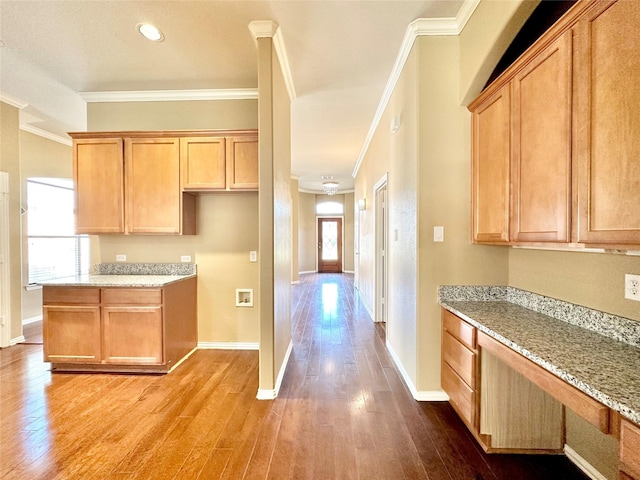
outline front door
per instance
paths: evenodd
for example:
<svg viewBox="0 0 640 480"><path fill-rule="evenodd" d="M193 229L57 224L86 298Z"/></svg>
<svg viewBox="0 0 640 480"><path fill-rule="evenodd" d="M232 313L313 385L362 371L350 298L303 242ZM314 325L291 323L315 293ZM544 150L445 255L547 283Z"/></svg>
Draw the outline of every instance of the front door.
<svg viewBox="0 0 640 480"><path fill-rule="evenodd" d="M333 272L342 273L342 218L318 218L318 272L323 273Z"/></svg>

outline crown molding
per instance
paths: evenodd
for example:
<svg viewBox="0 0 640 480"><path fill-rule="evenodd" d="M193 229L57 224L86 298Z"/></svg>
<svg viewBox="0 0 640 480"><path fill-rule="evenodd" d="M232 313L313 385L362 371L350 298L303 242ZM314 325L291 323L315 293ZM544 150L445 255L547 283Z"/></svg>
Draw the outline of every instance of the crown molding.
<svg viewBox="0 0 640 480"><path fill-rule="evenodd" d="M138 91L116 91L94 92L80 92L79 95L88 103L131 102L172 101L194 101L217 100L233 100L258 99L258 93L257 88L240 88L238 89L207 89L185 90L160 90Z"/></svg>
<svg viewBox="0 0 640 480"><path fill-rule="evenodd" d="M257 38L272 38L275 50L278 57L288 93L290 101L293 102L297 97L286 50L282 32L277 23L269 20L263 20L259 21L252 21L249 25L249 29L253 36L257 47Z"/></svg>
<svg viewBox="0 0 640 480"><path fill-rule="evenodd" d="M63 144L68 146L72 146L72 139L63 137L52 133L34 126L27 124L22 124L18 127L23 131L54 141L58 143Z"/></svg>
<svg viewBox="0 0 640 480"><path fill-rule="evenodd" d="M22 101L2 91L0 91L0 101L1 101L19 109L22 109L29 105L28 104L28 103Z"/></svg>
<svg viewBox="0 0 640 480"><path fill-rule="evenodd" d="M399 52L375 114L371 125L351 176L355 178L391 97L396 86L416 38L420 36L454 36L459 35L481 0L465 0L456 17L452 18L428 19L417 19L410 23L406 30Z"/></svg>

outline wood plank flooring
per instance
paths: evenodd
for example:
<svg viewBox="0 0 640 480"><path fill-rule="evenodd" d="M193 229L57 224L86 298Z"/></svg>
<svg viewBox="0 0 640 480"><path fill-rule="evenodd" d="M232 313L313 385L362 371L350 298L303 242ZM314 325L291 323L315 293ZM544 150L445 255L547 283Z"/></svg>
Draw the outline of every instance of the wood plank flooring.
<svg viewBox="0 0 640 480"><path fill-rule="evenodd" d="M416 402L407 391L384 346L384 328L373 324L354 293L352 277L343 274L302 275L300 284L292 287L293 350L278 399L271 401L257 401L258 375L257 351L200 350L168 376L51 373L42 359L41 345L18 345L0 351L0 479L385 479L478 479L586 479L577 469L563 456L485 455L446 402Z"/></svg>

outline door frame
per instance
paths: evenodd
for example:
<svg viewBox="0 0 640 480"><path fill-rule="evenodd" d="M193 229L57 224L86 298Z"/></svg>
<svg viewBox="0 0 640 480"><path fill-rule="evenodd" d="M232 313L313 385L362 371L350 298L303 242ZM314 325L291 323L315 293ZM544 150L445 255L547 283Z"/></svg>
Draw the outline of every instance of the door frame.
<svg viewBox="0 0 640 480"><path fill-rule="evenodd" d="M314 245L316 245L315 252L316 261L315 266L315 270L317 274L319 271L319 250L317 247L317 241L319 233L318 228L318 220L324 218L341 218L341 243L340 247L341 251L341 270L343 274L344 272L344 215L328 215L316 215L315 224L315 241Z"/></svg>
<svg viewBox="0 0 640 480"><path fill-rule="evenodd" d="M388 246L389 245L388 224L389 211L388 204L388 173L385 173L376 183L373 190L374 196L373 206L374 224L374 322L388 322ZM379 196L384 190L384 208L383 212L380 211L379 202Z"/></svg>

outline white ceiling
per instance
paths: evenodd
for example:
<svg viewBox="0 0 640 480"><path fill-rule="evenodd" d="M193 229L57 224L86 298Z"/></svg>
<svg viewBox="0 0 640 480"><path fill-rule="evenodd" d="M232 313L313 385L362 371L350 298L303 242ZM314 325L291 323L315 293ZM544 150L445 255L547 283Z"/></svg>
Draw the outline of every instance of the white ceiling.
<svg viewBox="0 0 640 480"><path fill-rule="evenodd" d="M65 138L67 131L86 130L86 104L78 92L257 88L257 61L256 48L248 26L253 20L271 20L279 24L285 45L296 95L292 105L292 173L300 177L300 189L315 190L319 188L322 175L332 175L340 182L340 192L353 189L352 171L360 154L400 49L408 25L417 18L455 18L465 0L377 0L201 1L1 0L0 5L0 88L4 100L12 98L27 105L21 111L21 123ZM141 22L152 22L164 32L165 40L161 43L151 43L140 36L134 27Z"/></svg>

